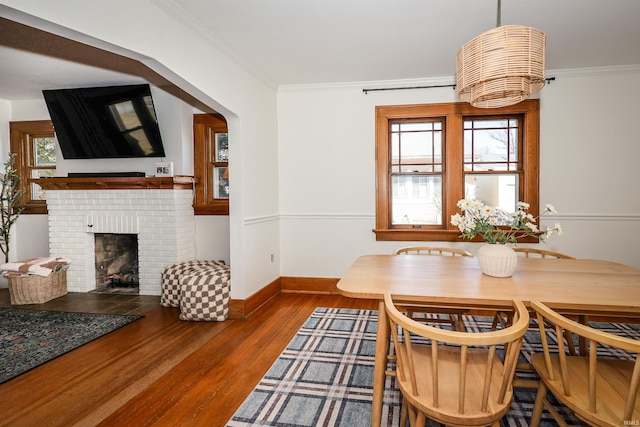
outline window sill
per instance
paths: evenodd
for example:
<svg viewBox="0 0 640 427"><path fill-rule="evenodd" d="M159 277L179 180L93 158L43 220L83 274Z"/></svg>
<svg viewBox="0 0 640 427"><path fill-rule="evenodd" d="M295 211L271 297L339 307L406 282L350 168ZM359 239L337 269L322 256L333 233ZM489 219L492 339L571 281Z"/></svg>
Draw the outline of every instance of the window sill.
<svg viewBox="0 0 640 427"><path fill-rule="evenodd" d="M37 205L26 205L25 209L21 212L21 215L37 214L41 214L45 215L49 213L48 212L46 204L39 204Z"/></svg>
<svg viewBox="0 0 640 427"><path fill-rule="evenodd" d="M222 203L214 205L194 205L194 215L229 215L229 207L228 203Z"/></svg>
<svg viewBox="0 0 640 427"><path fill-rule="evenodd" d="M454 230L414 230L406 229L375 229L371 230L376 234L376 241L425 241L470 242L485 242L480 238L470 240L460 238L460 231L456 229ZM527 237L518 239L518 243L539 243L538 239L534 237Z"/></svg>

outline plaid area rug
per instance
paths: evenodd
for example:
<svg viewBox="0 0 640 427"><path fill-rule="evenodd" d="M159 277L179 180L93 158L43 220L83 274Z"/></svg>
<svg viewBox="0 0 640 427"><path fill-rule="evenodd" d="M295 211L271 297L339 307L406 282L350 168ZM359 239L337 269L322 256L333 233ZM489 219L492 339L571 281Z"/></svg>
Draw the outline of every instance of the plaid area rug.
<svg viewBox="0 0 640 427"><path fill-rule="evenodd" d="M367 427L371 425L371 409L377 315L376 310L362 310L317 308L257 386L227 423L228 427L267 426L313 427L320 426ZM516 389L510 411L501 421L501 426L509 427L528 426L536 394L534 389ZM385 383L382 424L391 427L399 426L401 395L393 377L387 377ZM640 339L639 325L608 323L592 323L592 325L609 332ZM532 351L542 352L538 330L527 331L523 344L520 358L522 362L528 362ZM465 316L465 325L469 331L489 330L493 318L476 316ZM569 423L580 424L569 409L559 403L549 394L550 401ZM545 410L540 425L548 427L557 425ZM535 379L535 373L517 373L522 379ZM441 425L428 420L427 426L437 426ZM629 357L624 354L616 353L612 357Z"/></svg>
<svg viewBox="0 0 640 427"><path fill-rule="evenodd" d="M36 367L132 322L143 316L61 312L4 308L0 308L0 385Z"/></svg>

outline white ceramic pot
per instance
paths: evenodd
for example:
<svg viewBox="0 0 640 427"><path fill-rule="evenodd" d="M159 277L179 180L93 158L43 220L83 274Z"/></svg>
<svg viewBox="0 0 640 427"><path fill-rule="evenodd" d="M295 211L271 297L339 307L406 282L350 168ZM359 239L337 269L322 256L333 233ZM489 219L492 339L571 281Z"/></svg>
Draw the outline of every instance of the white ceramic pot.
<svg viewBox="0 0 640 427"><path fill-rule="evenodd" d="M517 265L517 255L510 246L503 244L486 244L480 247L477 256L480 267L484 274L489 276L503 278L512 276Z"/></svg>

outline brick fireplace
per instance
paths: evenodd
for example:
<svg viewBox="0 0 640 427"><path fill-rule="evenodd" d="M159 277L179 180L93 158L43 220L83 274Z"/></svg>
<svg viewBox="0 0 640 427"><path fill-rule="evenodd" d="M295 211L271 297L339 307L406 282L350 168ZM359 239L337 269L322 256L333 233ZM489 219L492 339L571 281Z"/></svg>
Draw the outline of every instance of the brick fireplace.
<svg viewBox="0 0 640 427"><path fill-rule="evenodd" d="M161 295L161 271L165 266L178 262L195 258L195 220L192 205L193 199L192 178L48 178L37 181L45 191L49 220L49 255L72 260L67 275L67 287L70 292L89 292L96 288L95 242L94 237L95 233L130 234L137 235L138 247L139 293L143 295Z"/></svg>

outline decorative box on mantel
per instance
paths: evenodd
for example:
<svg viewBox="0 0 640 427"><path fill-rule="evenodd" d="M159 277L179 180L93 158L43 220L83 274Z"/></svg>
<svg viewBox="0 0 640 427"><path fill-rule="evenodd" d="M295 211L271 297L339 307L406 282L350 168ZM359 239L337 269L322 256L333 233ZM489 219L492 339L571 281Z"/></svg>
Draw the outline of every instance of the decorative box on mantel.
<svg viewBox="0 0 640 427"><path fill-rule="evenodd" d="M71 264L67 272L67 287L70 292L88 292L96 288L95 246L94 237L95 233L136 234L138 241L138 255L139 293L143 295L161 295L161 272L165 266L195 258L195 223L193 207L193 177L136 177L44 178L35 180L45 192L49 222L49 254L71 260Z"/></svg>

